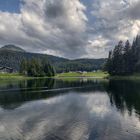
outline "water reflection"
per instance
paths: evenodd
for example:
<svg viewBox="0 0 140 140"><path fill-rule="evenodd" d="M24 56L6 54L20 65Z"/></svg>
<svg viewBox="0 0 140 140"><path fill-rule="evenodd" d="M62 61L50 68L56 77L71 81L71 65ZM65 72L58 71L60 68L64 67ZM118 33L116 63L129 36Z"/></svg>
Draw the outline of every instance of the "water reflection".
<svg viewBox="0 0 140 140"><path fill-rule="evenodd" d="M109 81L108 90L107 90L109 95L111 104L116 106L118 110L119 110L123 113L127 108L128 113L131 115L134 110L139 116L140 114L140 81L135 81L127 80L129 81L124 80L126 81L120 80L122 81L116 80L118 81L114 80L110 80L112 81Z"/></svg>
<svg viewBox="0 0 140 140"><path fill-rule="evenodd" d="M127 140L140 140L140 122L139 118L140 114L140 93L139 81L113 81L85 79L74 80L70 79L64 80L45 79L39 80L33 80L14 82L8 82L0 86L0 140L59 140Z"/></svg>
<svg viewBox="0 0 140 140"><path fill-rule="evenodd" d="M40 99L49 98L54 96L58 96L60 94L65 94L69 91L71 90L75 90L78 92L80 91L87 92L91 90L100 90L100 91L104 90L103 86L100 84L98 80L87 80L85 81L84 79L76 80L64 80L46 79L37 79L35 80L28 80L15 82L9 81L5 81L5 83L4 84L0 86L0 104L3 108L12 109L17 107L26 101L31 101Z"/></svg>

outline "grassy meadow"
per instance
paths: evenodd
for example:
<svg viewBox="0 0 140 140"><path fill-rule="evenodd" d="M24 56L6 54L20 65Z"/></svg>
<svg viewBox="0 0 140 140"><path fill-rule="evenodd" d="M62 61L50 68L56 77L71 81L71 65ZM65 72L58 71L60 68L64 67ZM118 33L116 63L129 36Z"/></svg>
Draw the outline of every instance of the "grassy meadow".
<svg viewBox="0 0 140 140"><path fill-rule="evenodd" d="M75 78L73 79L77 78L76 79L85 77L90 78L104 78L118 80L140 80L140 74L136 73L130 76L111 76L106 72L100 71L96 71L98 72L87 72L83 73L77 72L71 72L56 74L57 75L51 78L62 78L60 79L64 78L62 79L67 78L68 80L68 78L70 79ZM22 75L18 73L0 73L0 79L3 80L17 80L32 79L45 78L49 78L47 77L29 77Z"/></svg>
<svg viewBox="0 0 140 140"><path fill-rule="evenodd" d="M100 71L96 72L89 72L85 73L87 72L83 73L77 72L71 72L65 73L55 74L57 75L52 78L72 78L76 77L74 78L85 77L100 78L106 78L108 75L108 73ZM16 73L10 73L12 74L8 73L0 73L0 79L23 79L38 78L48 78L46 77L30 77L24 76L20 74Z"/></svg>
<svg viewBox="0 0 140 140"><path fill-rule="evenodd" d="M86 73L74 72L63 73L57 74L56 78L57 77L64 78L68 77L66 78L73 77L86 77L99 78L104 78L108 76L108 73L100 71L96 72L86 72L88 73L84 72Z"/></svg>
<svg viewBox="0 0 140 140"><path fill-rule="evenodd" d="M0 73L0 79L24 79L26 77L24 76L23 76L17 73Z"/></svg>

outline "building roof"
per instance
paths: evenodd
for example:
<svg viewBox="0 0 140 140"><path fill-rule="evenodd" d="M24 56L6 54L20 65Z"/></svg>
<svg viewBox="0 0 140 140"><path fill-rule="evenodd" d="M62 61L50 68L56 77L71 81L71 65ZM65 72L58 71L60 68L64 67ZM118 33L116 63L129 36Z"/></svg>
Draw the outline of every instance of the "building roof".
<svg viewBox="0 0 140 140"><path fill-rule="evenodd" d="M14 70L12 68L4 66L2 66L1 68L0 66L0 70L5 69L5 68L10 70Z"/></svg>

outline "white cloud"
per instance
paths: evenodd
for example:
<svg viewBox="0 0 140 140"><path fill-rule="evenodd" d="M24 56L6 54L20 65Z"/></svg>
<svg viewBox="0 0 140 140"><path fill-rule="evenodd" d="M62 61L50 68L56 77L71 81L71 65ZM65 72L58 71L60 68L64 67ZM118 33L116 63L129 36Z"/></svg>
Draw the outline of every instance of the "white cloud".
<svg viewBox="0 0 140 140"><path fill-rule="evenodd" d="M85 36L84 34L86 30L86 24L87 20L86 16L83 12L87 9L86 8L79 0L69 0L71 1L63 0L27 0L23 0L23 4L21 6L21 13L17 14L5 13L1 12L0 15L3 21L0 25L1 36L2 40L1 43L2 45L6 43L13 43L22 46L26 49L30 51L40 52L44 52L48 50L51 52L57 52L58 54L56 55L59 55L70 58L77 57L85 53L84 47L85 43ZM7 39L3 39L2 37L6 38ZM3 32L1 31L4 30Z"/></svg>
<svg viewBox="0 0 140 140"><path fill-rule="evenodd" d="M106 44L103 45L106 47L111 48L117 42L120 40L126 41L125 40L129 39L132 41L133 38L139 33L140 29L139 23L140 21L140 12L139 8L140 2L137 0L131 1L133 0L116 0L118 1L107 0L101 1L103 0L94 0L93 3L93 9L91 13L95 19L93 26L93 33L96 32L95 37L97 34L106 40L108 40Z"/></svg>
<svg viewBox="0 0 140 140"><path fill-rule="evenodd" d="M140 12L139 8L140 4L139 0L119 0L115 1L109 0L92 0L92 11L86 10L89 8L82 4L82 1L76 0L22 0L21 7L21 12L17 14L5 12L0 12L0 44L3 45L11 43L24 47L27 51L47 53L61 56L70 58L89 57L99 58L102 57L106 57L108 53L108 50L112 48L119 40L124 40L128 39L132 40L135 36L140 30ZM87 15L85 14L85 10L89 14Z"/></svg>

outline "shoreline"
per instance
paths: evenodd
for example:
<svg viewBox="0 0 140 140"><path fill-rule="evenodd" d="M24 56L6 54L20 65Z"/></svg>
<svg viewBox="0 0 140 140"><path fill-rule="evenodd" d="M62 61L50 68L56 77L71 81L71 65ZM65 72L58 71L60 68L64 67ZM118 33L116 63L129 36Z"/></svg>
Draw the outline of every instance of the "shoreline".
<svg viewBox="0 0 140 140"><path fill-rule="evenodd" d="M0 74L0 80L25 80L40 79L45 79L49 78L58 79L75 79L73 78L78 79L86 78L91 79L101 79L116 80L140 80L140 74L136 74L128 76L110 76L108 73L104 72L88 72L84 74L79 74L81 73L72 72L74 73L66 73L56 74L56 76L50 77L30 77L18 74L19 73L9 74Z"/></svg>
<svg viewBox="0 0 140 140"><path fill-rule="evenodd" d="M108 75L107 73L103 72L99 71L101 72L93 72L81 73L75 72L69 73L71 72L67 73L62 73L54 75L56 76L50 77L30 77L22 75L18 73L11 73L13 74L4 73L0 74L0 80L19 80L17 79L21 80L24 79L22 80L27 79L27 80L30 79L38 79L53 78L58 78L56 79L60 78L58 79L69 78L89 78L102 79L106 78Z"/></svg>
<svg viewBox="0 0 140 140"><path fill-rule="evenodd" d="M107 79L112 80L140 80L140 76L137 76L134 75L130 76L111 76L107 77Z"/></svg>

